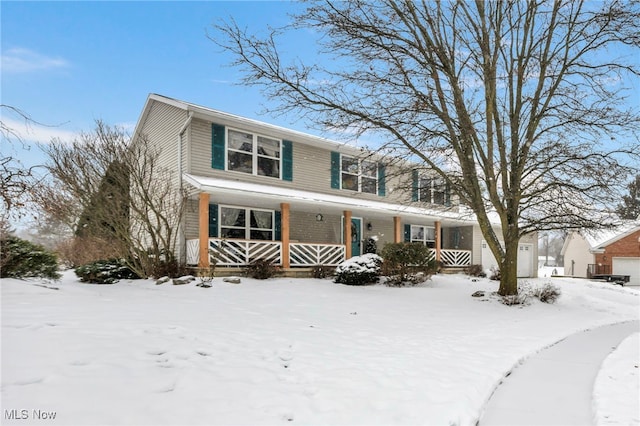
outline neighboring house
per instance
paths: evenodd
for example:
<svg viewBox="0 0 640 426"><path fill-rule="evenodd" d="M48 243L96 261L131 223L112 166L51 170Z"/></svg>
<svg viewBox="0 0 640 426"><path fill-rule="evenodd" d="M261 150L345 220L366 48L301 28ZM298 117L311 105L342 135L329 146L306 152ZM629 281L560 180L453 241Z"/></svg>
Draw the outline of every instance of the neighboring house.
<svg viewBox="0 0 640 426"><path fill-rule="evenodd" d="M432 248L435 257L449 267L462 267L474 264L495 263L482 240L480 228L465 209L461 208L447 186L433 174L415 169L398 169L398 159L391 161L348 145L158 95L153 94L148 97L134 133L160 148L162 165L173 168L176 173L176 186L187 189L190 195L181 231L182 239L178 254L187 264L205 266L215 259L217 267L241 267L257 259L269 259L287 269L320 265L336 265L346 259L361 254L368 238L375 239L380 250L386 243L408 241L420 242ZM537 238L533 235L521 243L520 276L536 276Z"/></svg>
<svg viewBox="0 0 640 426"><path fill-rule="evenodd" d="M589 278L595 275L605 274L622 275L630 275L630 285L640 285L640 221L627 223L614 229L594 231L576 231L569 234L565 241L562 251L564 258L564 273L569 276Z"/></svg>

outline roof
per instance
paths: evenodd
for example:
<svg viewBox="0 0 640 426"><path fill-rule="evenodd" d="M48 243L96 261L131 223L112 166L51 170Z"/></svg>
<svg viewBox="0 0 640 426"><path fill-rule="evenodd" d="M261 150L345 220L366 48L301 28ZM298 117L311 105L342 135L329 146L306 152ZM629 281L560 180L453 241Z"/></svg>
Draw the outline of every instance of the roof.
<svg viewBox="0 0 640 426"><path fill-rule="evenodd" d="M320 193L232 180L183 174L184 181L200 191L218 194L225 193L239 195L246 198L257 198L270 199L280 202L289 202L338 209L358 209L365 210L370 213L377 213L410 216L463 224L476 223L475 216L451 211L445 211L414 206L409 206L365 199L354 196L348 196Z"/></svg>
<svg viewBox="0 0 640 426"><path fill-rule="evenodd" d="M181 109L197 118L215 122L217 120L230 121L239 126L257 127L272 132L276 135L287 135L286 137L293 139L298 143L324 148L327 148L342 152L350 153L355 155L363 153L363 149L358 147L334 141L328 139L260 121L221 111L188 102L172 98L163 95L151 93L147 98L141 115L134 131L135 136L145 121L153 102L160 102ZM375 155L375 153L369 153Z"/></svg>
<svg viewBox="0 0 640 426"><path fill-rule="evenodd" d="M614 228L597 230L589 230L581 231L581 234L585 239L589 245L591 250L600 250L613 243L639 230L640 230L640 222L636 221L628 221Z"/></svg>

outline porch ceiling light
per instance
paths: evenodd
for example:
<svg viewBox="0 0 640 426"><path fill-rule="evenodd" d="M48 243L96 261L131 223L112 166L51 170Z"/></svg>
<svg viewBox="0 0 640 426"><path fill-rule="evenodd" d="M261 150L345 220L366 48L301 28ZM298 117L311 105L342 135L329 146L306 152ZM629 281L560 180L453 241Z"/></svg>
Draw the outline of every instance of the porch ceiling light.
<svg viewBox="0 0 640 426"><path fill-rule="evenodd" d="M316 221L323 221L323 215L319 213L316 216Z"/></svg>

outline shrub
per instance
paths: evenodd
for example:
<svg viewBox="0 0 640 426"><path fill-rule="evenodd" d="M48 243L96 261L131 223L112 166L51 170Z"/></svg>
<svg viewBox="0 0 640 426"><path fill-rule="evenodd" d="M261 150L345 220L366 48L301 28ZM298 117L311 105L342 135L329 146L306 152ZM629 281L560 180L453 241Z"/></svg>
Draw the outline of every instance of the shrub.
<svg viewBox="0 0 640 426"><path fill-rule="evenodd" d="M430 258L430 249L421 243L392 243L385 245L382 251L382 256L384 260L384 273L387 277L386 284L392 286L400 286L408 284L414 285L425 281L436 269L436 262Z"/></svg>
<svg viewBox="0 0 640 426"><path fill-rule="evenodd" d="M246 272L249 277L257 279L267 279L273 277L277 273L277 269L270 259L257 259L250 264L247 268Z"/></svg>
<svg viewBox="0 0 640 426"><path fill-rule="evenodd" d="M490 280L499 281L501 280L501 274L500 270L496 267L493 267L489 270L491 271Z"/></svg>
<svg viewBox="0 0 640 426"><path fill-rule="evenodd" d="M560 288L550 283L546 283L544 286L533 291L535 292L532 294L542 302L551 304L555 303L560 296L561 292Z"/></svg>
<svg viewBox="0 0 640 426"><path fill-rule="evenodd" d="M465 270L464 270L466 274L472 277L479 277L483 278L486 277L486 273L483 269L482 265L476 264L466 267Z"/></svg>
<svg viewBox="0 0 640 426"><path fill-rule="evenodd" d="M79 267L75 269L75 272L82 282L101 284L112 284L117 282L121 279L139 279L140 277L128 267L123 259L109 259L105 260L99 260Z"/></svg>
<svg viewBox="0 0 640 426"><path fill-rule="evenodd" d="M364 247L364 254L373 253L373 254L377 254L377 243L376 238L372 237L370 237L365 240Z"/></svg>
<svg viewBox="0 0 640 426"><path fill-rule="evenodd" d="M336 269L336 276L334 282L349 285L363 285L375 283L379 280L382 260L377 254L368 253L361 256L356 256L349 259L339 265Z"/></svg>
<svg viewBox="0 0 640 426"><path fill-rule="evenodd" d="M191 270L184 264L180 263L175 260L169 260L156 263L153 267L151 272L151 276L155 278L167 276L171 278L181 277L190 274Z"/></svg>
<svg viewBox="0 0 640 426"><path fill-rule="evenodd" d="M313 269L312 271L313 277L319 279L323 279L331 277L335 274L335 268L333 267L321 265L316 265Z"/></svg>
<svg viewBox="0 0 640 426"><path fill-rule="evenodd" d="M33 277L57 279L61 277L58 271L58 263L56 255L41 246L16 237L9 236L0 241L0 277L5 278L18 278Z"/></svg>
<svg viewBox="0 0 640 426"><path fill-rule="evenodd" d="M73 268L103 259L117 258L121 252L114 243L107 240L94 237L75 237L64 241L56 247L56 251L59 255L62 262L69 268Z"/></svg>

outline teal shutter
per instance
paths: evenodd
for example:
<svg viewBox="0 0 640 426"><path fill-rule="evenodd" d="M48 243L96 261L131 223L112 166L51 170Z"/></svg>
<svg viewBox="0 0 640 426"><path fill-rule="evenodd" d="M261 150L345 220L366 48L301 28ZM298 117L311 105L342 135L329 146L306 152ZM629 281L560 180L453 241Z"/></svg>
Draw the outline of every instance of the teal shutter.
<svg viewBox="0 0 640 426"><path fill-rule="evenodd" d="M445 192L445 206L451 206L451 186L449 182L446 183Z"/></svg>
<svg viewBox="0 0 640 426"><path fill-rule="evenodd" d="M340 153L331 151L331 188L340 189Z"/></svg>
<svg viewBox="0 0 640 426"><path fill-rule="evenodd" d="M209 237L218 237L218 204L209 204Z"/></svg>
<svg viewBox="0 0 640 426"><path fill-rule="evenodd" d="M282 179L286 181L293 181L293 170L292 147L292 142L287 140L282 140Z"/></svg>
<svg viewBox="0 0 640 426"><path fill-rule="evenodd" d="M275 211L274 226L274 240L277 241L281 241L282 237L281 236L281 212L279 211Z"/></svg>
<svg viewBox="0 0 640 426"><path fill-rule="evenodd" d="M404 242L409 242L412 240L410 239L411 233L411 225L409 224L405 224L404 227Z"/></svg>
<svg viewBox="0 0 640 426"><path fill-rule="evenodd" d="M214 123L212 123L212 168L221 170L225 170L225 127Z"/></svg>
<svg viewBox="0 0 640 426"><path fill-rule="evenodd" d="M418 201L419 199L418 195L419 181L419 175L418 170L413 169L412 174L412 201Z"/></svg>
<svg viewBox="0 0 640 426"><path fill-rule="evenodd" d="M378 164L378 195L382 197L386 196L385 195L385 166L381 164Z"/></svg>

